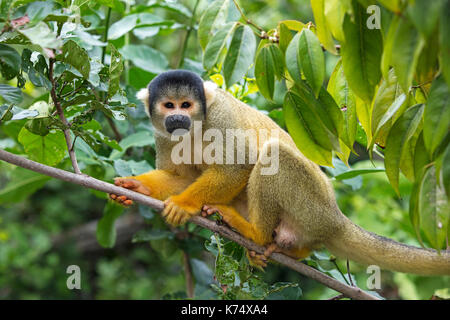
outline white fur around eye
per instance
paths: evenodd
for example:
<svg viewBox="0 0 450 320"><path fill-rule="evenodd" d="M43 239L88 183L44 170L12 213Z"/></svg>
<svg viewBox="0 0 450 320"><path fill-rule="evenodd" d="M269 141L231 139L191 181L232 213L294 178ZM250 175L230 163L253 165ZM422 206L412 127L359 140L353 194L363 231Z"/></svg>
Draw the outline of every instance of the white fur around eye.
<svg viewBox="0 0 450 320"><path fill-rule="evenodd" d="M215 90L217 89L217 85L213 82L209 81L205 81L204 84L204 90L205 94L206 102L208 106L214 101L215 95Z"/></svg>

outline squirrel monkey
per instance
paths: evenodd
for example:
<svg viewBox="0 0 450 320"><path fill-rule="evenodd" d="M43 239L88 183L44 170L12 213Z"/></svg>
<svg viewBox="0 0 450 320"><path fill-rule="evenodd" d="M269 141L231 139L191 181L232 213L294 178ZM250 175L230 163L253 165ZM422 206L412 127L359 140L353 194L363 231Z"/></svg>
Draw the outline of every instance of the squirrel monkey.
<svg viewBox="0 0 450 320"><path fill-rule="evenodd" d="M194 73L182 70L175 70L160 74L151 81L148 87L138 92L138 98L144 102L154 128L156 144L156 170L137 176L116 178L115 184L144 194L165 201L165 207L162 214L168 223L175 226L183 224L191 217L201 213L205 216L214 213L220 214L225 222L244 236L267 248L264 255L250 254L249 258L254 265L265 266L267 256L274 251L279 251L298 259L304 258L313 250L324 246L335 255L368 265L374 264L390 270L427 275L450 275L450 251L443 251L439 254L434 250L413 247L373 234L352 223L338 208L333 189L327 177L316 164L306 158L298 149L289 135L267 116L245 104L210 82L205 82ZM255 161L207 163L203 160L196 163L174 163L171 152L178 142L170 138L180 129L192 140L196 130L205 133L208 129L216 130L225 137L228 129L255 130L257 143L245 143L244 156L247 161L252 153L258 156ZM274 174L262 174L267 166L266 156L274 152L278 150L278 171ZM111 195L111 199L129 206L133 202L124 196ZM231 159L243 153L234 149ZM269 135L260 134L262 128L272 133ZM193 123L197 121L203 124L199 130ZM194 157L197 151L195 147L190 151ZM207 143L201 140L203 149Z"/></svg>

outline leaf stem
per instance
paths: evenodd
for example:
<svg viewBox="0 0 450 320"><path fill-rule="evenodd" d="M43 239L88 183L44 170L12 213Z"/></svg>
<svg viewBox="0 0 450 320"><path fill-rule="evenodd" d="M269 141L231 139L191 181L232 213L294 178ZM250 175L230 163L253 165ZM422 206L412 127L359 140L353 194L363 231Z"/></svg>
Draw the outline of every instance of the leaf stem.
<svg viewBox="0 0 450 320"><path fill-rule="evenodd" d="M55 60L51 57L49 60L49 79L52 84L52 87L50 93L52 99L56 109L58 115L65 128L63 130L70 159L71 159L72 164L75 174L81 174L73 147L74 147L71 140L70 131L70 125L67 120L65 116L59 100L56 94L56 83L53 74L54 64Z"/></svg>

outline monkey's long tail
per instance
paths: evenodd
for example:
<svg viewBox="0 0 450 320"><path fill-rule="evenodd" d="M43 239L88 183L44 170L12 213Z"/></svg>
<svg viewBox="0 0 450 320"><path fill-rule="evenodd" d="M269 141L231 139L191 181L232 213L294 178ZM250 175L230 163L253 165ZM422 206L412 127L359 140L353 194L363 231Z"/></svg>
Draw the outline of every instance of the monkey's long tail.
<svg viewBox="0 0 450 320"><path fill-rule="evenodd" d="M403 244L367 231L358 226L344 216L345 221L342 233L325 243L325 246L336 256L349 259L367 265L376 265L383 269L401 272L425 275L450 275L450 251L441 250L440 255L437 251L430 249L423 249Z"/></svg>

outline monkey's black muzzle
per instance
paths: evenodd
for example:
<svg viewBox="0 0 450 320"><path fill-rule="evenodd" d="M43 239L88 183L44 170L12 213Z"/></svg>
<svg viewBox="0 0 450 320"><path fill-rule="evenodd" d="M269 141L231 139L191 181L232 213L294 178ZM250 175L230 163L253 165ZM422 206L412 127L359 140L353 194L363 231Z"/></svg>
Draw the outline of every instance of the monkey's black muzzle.
<svg viewBox="0 0 450 320"><path fill-rule="evenodd" d="M167 131L171 134L176 130L179 129L189 130L190 128L191 122L189 117L184 115L176 114L177 115L172 115L167 117L165 121L165 126Z"/></svg>

